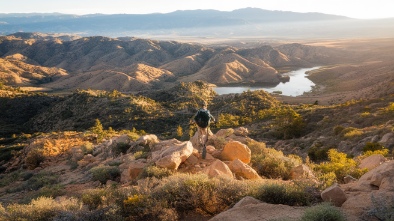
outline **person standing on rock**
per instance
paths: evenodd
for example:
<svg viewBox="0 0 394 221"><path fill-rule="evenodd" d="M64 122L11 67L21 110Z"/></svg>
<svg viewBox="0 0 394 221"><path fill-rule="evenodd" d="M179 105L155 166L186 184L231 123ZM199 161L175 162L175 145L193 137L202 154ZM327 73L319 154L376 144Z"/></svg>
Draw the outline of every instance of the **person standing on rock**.
<svg viewBox="0 0 394 221"><path fill-rule="evenodd" d="M208 135L213 135L209 128L210 121L211 122L215 122L215 118L211 115L209 110L207 108L207 102L203 101L200 108L190 121L196 123L198 128L197 132L198 136L198 148L197 148L200 154L202 151L202 158L205 159L206 153L206 142L208 139Z"/></svg>

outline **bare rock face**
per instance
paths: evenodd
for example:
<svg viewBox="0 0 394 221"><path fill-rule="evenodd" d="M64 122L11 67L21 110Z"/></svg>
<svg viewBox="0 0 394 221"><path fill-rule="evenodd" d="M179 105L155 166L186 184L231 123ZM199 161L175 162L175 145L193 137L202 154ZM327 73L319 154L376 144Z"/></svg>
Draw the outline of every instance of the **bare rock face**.
<svg viewBox="0 0 394 221"><path fill-rule="evenodd" d="M179 165L183 162L187 160L193 152L193 147L191 141L181 142L175 139L173 139L171 144L170 142L169 142L159 150L154 152L152 152L152 161L155 162L156 166L169 169L174 170L178 169Z"/></svg>
<svg viewBox="0 0 394 221"><path fill-rule="evenodd" d="M222 152L220 158L225 161L232 161L238 159L247 164L250 163L251 157L251 151L248 147L248 146L238 141L231 141L225 145Z"/></svg>
<svg viewBox="0 0 394 221"><path fill-rule="evenodd" d="M223 162L219 160L215 160L215 161L211 163L211 165L203 169L205 170L201 171L206 174L210 177L226 176L230 178L233 178L233 174L229 167Z"/></svg>
<svg viewBox="0 0 394 221"><path fill-rule="evenodd" d="M365 216L368 211L377 211L378 207L381 210L392 205L394 197L394 161L387 161L363 175L358 181L347 184L341 186L347 194L347 200L343 203L342 208L346 213L352 216L357 217Z"/></svg>
<svg viewBox="0 0 394 221"><path fill-rule="evenodd" d="M237 159L233 161L229 164L229 166L230 170L234 173L237 178L252 179L259 179L261 178L255 170L248 165L242 162L241 160Z"/></svg>
<svg viewBox="0 0 394 221"><path fill-rule="evenodd" d="M250 196L247 196L243 198L232 207L235 208L244 206L252 204L258 204L263 202Z"/></svg>
<svg viewBox="0 0 394 221"><path fill-rule="evenodd" d="M336 184L333 185L322 192L321 195L322 199L326 202L330 202L334 204L335 206L340 207L347 199L345 192Z"/></svg>
<svg viewBox="0 0 394 221"><path fill-rule="evenodd" d="M305 208L303 207L295 207L284 205L269 204L262 202L263 203L250 202L253 200L247 199L248 203L243 203L230 209L223 212L215 216L208 221L254 221L285 220L299 220L304 212Z"/></svg>
<svg viewBox="0 0 394 221"><path fill-rule="evenodd" d="M367 169L370 170L378 166L387 160L385 158L383 155L379 154L375 154L370 156L369 156L361 161L359 168L363 169Z"/></svg>

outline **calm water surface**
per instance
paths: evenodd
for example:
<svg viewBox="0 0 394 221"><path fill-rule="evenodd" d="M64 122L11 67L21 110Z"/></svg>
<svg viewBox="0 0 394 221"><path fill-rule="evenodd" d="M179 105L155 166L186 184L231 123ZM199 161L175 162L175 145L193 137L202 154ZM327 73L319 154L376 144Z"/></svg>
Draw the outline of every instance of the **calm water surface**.
<svg viewBox="0 0 394 221"><path fill-rule="evenodd" d="M250 91L257 90L264 90L271 93L275 91L281 91L282 95L291 96L297 96L301 95L305 92L309 92L315 84L306 77L307 76L306 72L320 68L321 67L314 67L312 68L305 68L294 71L289 72L283 75L289 76L290 78L289 82L281 83L274 87L256 86L241 86L221 87L217 87L213 88L219 95L223 94L236 93L242 93L243 91L252 90Z"/></svg>

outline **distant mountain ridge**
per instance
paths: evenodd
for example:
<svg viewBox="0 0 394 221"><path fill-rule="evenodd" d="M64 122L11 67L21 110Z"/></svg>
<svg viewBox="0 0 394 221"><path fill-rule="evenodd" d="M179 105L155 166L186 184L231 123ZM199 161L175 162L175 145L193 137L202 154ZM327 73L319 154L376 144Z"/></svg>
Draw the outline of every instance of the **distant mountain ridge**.
<svg viewBox="0 0 394 221"><path fill-rule="evenodd" d="M246 8L229 12L213 10L196 10L178 11L162 14L158 13L150 14L114 14L108 15L102 14L74 15L54 13L42 14L33 13L29 14L0 14L0 34L6 35L20 31L27 32L73 33L80 33L88 35L103 35L103 33L111 33L116 34L151 30L155 31L159 30L186 29L248 25L259 23L284 22L319 21L350 19L348 17L316 13L301 13L285 11L272 11L255 8Z"/></svg>

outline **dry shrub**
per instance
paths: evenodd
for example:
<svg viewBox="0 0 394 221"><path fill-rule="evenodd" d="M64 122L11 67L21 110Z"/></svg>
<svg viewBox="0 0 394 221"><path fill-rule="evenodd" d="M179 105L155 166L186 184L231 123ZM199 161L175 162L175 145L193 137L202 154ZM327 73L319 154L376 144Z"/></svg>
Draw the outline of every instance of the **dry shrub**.
<svg viewBox="0 0 394 221"><path fill-rule="evenodd" d="M31 203L26 205L24 204L11 204L1 209L0 207L0 220L14 221L27 220L37 221L44 220L51 220L55 218L59 214L63 211L76 211L81 209L81 206L76 199L72 198L59 200L55 200L51 198L43 197L31 201Z"/></svg>
<svg viewBox="0 0 394 221"><path fill-rule="evenodd" d="M99 181L103 184L105 184L107 180L116 180L121 174L119 168L115 166L105 166L101 165L90 169L90 173L91 172L93 177L92 177L94 181Z"/></svg>
<svg viewBox="0 0 394 221"><path fill-rule="evenodd" d="M189 211L195 211L204 214L213 215L221 212L237 202L243 197L247 195L249 190L248 187L247 182L232 180L226 178L210 179L207 175L203 174L188 175L186 174L180 174L165 178L164 178L160 184L152 191L151 196L153 200L164 200L165 204L169 208L173 208L180 213L185 213Z"/></svg>
<svg viewBox="0 0 394 221"><path fill-rule="evenodd" d="M360 178L363 174L367 172L367 170L365 169L360 169L357 167L357 163L354 159L348 158L346 154L344 153L338 152L338 151L334 149L330 149L328 152L329 160L328 162L324 162L316 165L313 165L315 171L321 174L322 175L331 173L335 173L337 182L343 182L343 177L347 176L345 175L350 175L356 178Z"/></svg>
<svg viewBox="0 0 394 221"><path fill-rule="evenodd" d="M345 215L336 207L326 203L318 205L306 209L302 217L301 216L301 221L314 221L318 220L331 221L345 221L346 219Z"/></svg>
<svg viewBox="0 0 394 221"><path fill-rule="evenodd" d="M140 179L150 177L155 177L159 179L170 176L171 175L174 173L173 171L166 168L162 168L154 166L149 166L144 168L141 174L140 174L138 179Z"/></svg>
<svg viewBox="0 0 394 221"><path fill-rule="evenodd" d="M252 154L252 158L251 160L252 166L256 171L259 175L275 179L280 178L285 180L289 179L290 174L290 170L294 167L301 164L302 162L301 158L294 155L288 156L287 157L280 151L270 148L262 148L262 154Z"/></svg>
<svg viewBox="0 0 394 221"><path fill-rule="evenodd" d="M44 161L45 160L44 151L41 149L32 149L27 155L25 159L25 163L28 169L34 169L40 165L40 163Z"/></svg>
<svg viewBox="0 0 394 221"><path fill-rule="evenodd" d="M281 204L293 206L306 206L310 205L318 200L317 193L318 193L317 188L309 183L288 183L286 184L272 183L270 184L264 184L258 188L257 195L256 193L256 198L265 202L273 204Z"/></svg>

